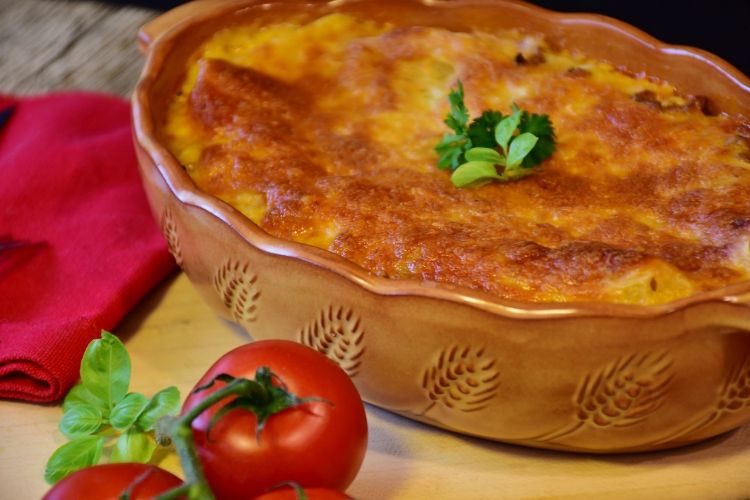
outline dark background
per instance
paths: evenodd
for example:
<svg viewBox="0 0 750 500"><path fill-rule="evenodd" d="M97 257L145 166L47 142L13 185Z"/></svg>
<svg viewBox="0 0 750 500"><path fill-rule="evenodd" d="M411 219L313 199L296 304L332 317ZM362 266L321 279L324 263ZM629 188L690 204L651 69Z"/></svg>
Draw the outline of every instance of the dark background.
<svg viewBox="0 0 750 500"><path fill-rule="evenodd" d="M531 2L549 9L568 12L589 12L607 15L626 22L667 43L699 47L724 58L746 74L750 76L750 0L709 0L659 1L627 0L623 1L569 0L532 0ZM137 0L131 1L119 0L119 3L130 3L162 9L167 9L184 2L170 0Z"/></svg>
<svg viewBox="0 0 750 500"><path fill-rule="evenodd" d="M617 1L574 0L570 1L550 0L533 0L532 3L554 10L569 12L591 12L607 15L628 23L667 43L698 47L724 58L746 74L750 76L750 0L707 0L663 1L653 0L649 2L641 0Z"/></svg>

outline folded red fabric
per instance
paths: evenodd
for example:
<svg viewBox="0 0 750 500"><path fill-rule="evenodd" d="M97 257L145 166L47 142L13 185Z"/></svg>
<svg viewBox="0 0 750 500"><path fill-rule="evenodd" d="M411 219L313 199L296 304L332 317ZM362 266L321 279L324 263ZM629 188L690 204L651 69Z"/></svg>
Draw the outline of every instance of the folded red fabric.
<svg viewBox="0 0 750 500"><path fill-rule="evenodd" d="M175 267L150 212L138 173L131 136L129 104L120 98L86 93L70 93L28 98L0 97L0 111L13 104L13 114L0 131L0 397L37 402L58 401L78 379L80 359L89 341L99 336L101 329L111 329L143 295Z"/></svg>

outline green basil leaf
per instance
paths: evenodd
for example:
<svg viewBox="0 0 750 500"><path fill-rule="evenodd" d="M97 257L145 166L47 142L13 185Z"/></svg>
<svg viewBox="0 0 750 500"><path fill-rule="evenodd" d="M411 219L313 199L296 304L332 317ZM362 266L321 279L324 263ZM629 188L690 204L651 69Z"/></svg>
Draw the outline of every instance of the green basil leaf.
<svg viewBox="0 0 750 500"><path fill-rule="evenodd" d="M98 436L87 436L77 438L63 445L56 450L49 459L46 465L44 475L45 479L49 484L53 484L71 473L83 468L93 465L99 462L104 444L104 437Z"/></svg>
<svg viewBox="0 0 750 500"><path fill-rule="evenodd" d="M509 155L508 148L508 144L517 128L521 119L522 111L517 106L513 105L513 111L511 115L501 120L495 129L495 139L498 144L506 154L507 157Z"/></svg>
<svg viewBox="0 0 750 500"><path fill-rule="evenodd" d="M101 338L91 342L85 352L81 363L80 374L83 385L95 396L103 400L109 409L111 408L124 397L128 389L131 371L130 358L122 342L115 336L103 330Z"/></svg>
<svg viewBox="0 0 750 500"><path fill-rule="evenodd" d="M507 158L507 164L508 168L513 168L521 164L524 158L534 147L537 142L538 138L534 135L530 133L524 133L514 138L510 145L510 146Z"/></svg>
<svg viewBox="0 0 750 500"><path fill-rule="evenodd" d="M476 161L472 161L463 164L456 169L451 176L451 180L456 187L476 187L496 179L500 179L497 173L495 166L490 162Z"/></svg>
<svg viewBox="0 0 750 500"><path fill-rule="evenodd" d="M108 417L109 409L106 403L101 399L92 394L82 383L78 383L69 391L64 400L63 405L63 410L67 411L71 408L79 405L92 406L98 408L101 412L103 417Z"/></svg>
<svg viewBox="0 0 750 500"><path fill-rule="evenodd" d="M495 149L480 147L475 147L466 152L465 157L467 161L480 161L489 162L495 164L504 164L504 159Z"/></svg>
<svg viewBox="0 0 750 500"><path fill-rule="evenodd" d="M139 417L136 422L137 427L144 431L152 431L156 423L161 417L172 414L176 414L180 408L180 395L179 391L176 387L172 386L157 393L153 397Z"/></svg>
<svg viewBox="0 0 750 500"><path fill-rule="evenodd" d="M110 425L115 429L119 431L123 431L129 428L137 419L149 403L149 399L145 395L138 393L128 393L112 410L110 419Z"/></svg>
<svg viewBox="0 0 750 500"><path fill-rule="evenodd" d="M59 427L60 431L67 437L71 439L82 436L86 436L97 432L101 426L105 423L101 410L96 407L84 404L77 404L66 410L60 422Z"/></svg>
<svg viewBox="0 0 750 500"><path fill-rule="evenodd" d="M151 458L156 448L156 442L146 433L133 428L120 436L117 441L112 451L110 461L114 463L123 462L132 462L147 463Z"/></svg>

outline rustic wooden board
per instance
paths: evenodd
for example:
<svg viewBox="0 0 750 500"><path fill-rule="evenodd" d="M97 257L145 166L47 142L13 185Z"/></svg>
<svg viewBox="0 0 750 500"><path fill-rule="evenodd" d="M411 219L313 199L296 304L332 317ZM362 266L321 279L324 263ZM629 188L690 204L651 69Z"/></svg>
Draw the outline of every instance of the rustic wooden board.
<svg viewBox="0 0 750 500"><path fill-rule="evenodd" d="M135 7L112 5L90 1L30 0L0 0L0 91L24 94L64 90L99 90L126 96L133 90L144 60L137 50L135 39L138 27L156 15L155 11Z"/></svg>
<svg viewBox="0 0 750 500"><path fill-rule="evenodd" d="M435 429L368 405L369 443L364 465L348 492L358 499L496 499L500 498L683 499L731 499L748 498L750 488L750 425L701 444L677 450L640 454L599 456L535 450L467 437ZM161 285L136 308L115 331L125 343L132 357L132 390L152 394L167 385L174 384L185 394L213 361L226 351L250 339L245 332L215 315L203 301L184 275L180 274ZM0 401L0 500L39 499L47 487L42 479L45 461L54 449L66 440L56 428L63 411L59 406L46 406ZM162 455L162 465L176 473L180 470L174 455Z"/></svg>

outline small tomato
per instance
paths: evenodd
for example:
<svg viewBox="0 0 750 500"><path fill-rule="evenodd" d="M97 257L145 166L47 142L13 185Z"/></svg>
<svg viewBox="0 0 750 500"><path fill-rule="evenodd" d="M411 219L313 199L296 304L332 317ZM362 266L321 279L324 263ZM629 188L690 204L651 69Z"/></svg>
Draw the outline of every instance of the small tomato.
<svg viewBox="0 0 750 500"><path fill-rule="evenodd" d="M291 341L269 340L252 342L227 353L212 366L195 387L201 387L221 374L253 379L258 368L267 366L275 376L274 384L301 398L319 398L271 415L260 434L256 433L257 415L245 409L234 409L221 416L206 435L212 418L222 404L215 404L193 421L196 446L208 483L218 499L245 499L258 495L279 484L293 482L305 488L321 487L344 491L354 479L363 461L367 444L367 424L363 403L350 378L338 365L319 352ZM211 388L191 393L183 405L183 414L223 385L216 382Z"/></svg>
<svg viewBox="0 0 750 500"><path fill-rule="evenodd" d="M118 500L124 492L131 488L130 500L142 500L149 499L183 484L182 480L169 472L154 466L137 463L115 463L92 466L76 471L58 482L43 498L43 500L79 500L85 498L91 500Z"/></svg>

